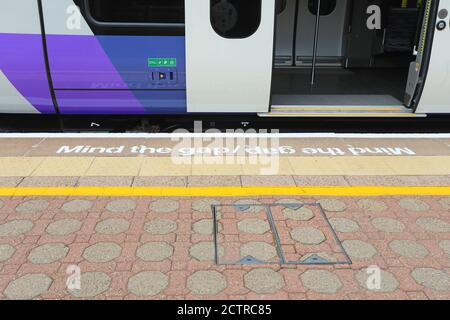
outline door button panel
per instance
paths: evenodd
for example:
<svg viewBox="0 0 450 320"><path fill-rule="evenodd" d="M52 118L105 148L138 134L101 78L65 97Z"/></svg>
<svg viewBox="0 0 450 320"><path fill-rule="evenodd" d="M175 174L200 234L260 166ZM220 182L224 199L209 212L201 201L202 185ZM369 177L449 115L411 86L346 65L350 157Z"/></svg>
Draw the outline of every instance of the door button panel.
<svg viewBox="0 0 450 320"><path fill-rule="evenodd" d="M444 30L447 27L447 23L444 21L439 21L437 24L437 29L440 31Z"/></svg>

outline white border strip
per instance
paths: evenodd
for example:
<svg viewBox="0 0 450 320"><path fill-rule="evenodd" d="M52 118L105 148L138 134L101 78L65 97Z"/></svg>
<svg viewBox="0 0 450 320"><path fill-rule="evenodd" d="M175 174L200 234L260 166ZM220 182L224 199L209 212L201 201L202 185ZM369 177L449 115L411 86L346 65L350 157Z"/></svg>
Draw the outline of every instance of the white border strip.
<svg viewBox="0 0 450 320"><path fill-rule="evenodd" d="M193 138L281 138L285 139L292 138L334 138L338 139L342 138L349 139L450 139L450 133L439 134L352 134L330 133L171 133L108 133L0 133L0 139L44 139L49 138L78 139L168 139Z"/></svg>

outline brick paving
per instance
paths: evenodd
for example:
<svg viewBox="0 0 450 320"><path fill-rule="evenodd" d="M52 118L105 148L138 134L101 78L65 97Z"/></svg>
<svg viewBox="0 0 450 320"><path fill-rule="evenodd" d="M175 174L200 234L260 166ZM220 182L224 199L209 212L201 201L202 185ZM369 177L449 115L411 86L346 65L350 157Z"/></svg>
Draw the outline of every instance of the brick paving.
<svg viewBox="0 0 450 320"><path fill-rule="evenodd" d="M248 199L226 198L117 198L13 197L0 199L0 299L309 299L450 299L450 197L402 197L342 198L265 197ZM231 205L237 203L250 214L231 223L225 214L219 222L219 256L227 255L227 243L240 245L237 255L241 257L250 254L270 262L278 261L267 220L251 205L283 203L320 203L353 263L336 265L281 265L277 263L254 265L216 265L214 260L213 227L211 205ZM274 215L284 249L289 256L302 260L308 253L304 245L314 245L317 254L325 258L329 257L329 232L315 218L314 206L275 211ZM371 290L367 288L372 266L381 267L381 286ZM81 289L69 289L67 284L72 284L79 267Z"/></svg>

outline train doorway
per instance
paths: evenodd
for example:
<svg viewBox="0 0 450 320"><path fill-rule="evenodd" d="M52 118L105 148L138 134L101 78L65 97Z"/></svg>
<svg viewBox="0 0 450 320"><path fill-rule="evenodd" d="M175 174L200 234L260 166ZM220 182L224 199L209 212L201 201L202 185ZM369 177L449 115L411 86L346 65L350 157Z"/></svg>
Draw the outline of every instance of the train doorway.
<svg viewBox="0 0 450 320"><path fill-rule="evenodd" d="M353 113L365 115L370 114L408 115L414 113L412 97L417 85L417 75L426 35L430 1L382 0L373 1L363 0L280 0L277 9L275 63L272 81L272 99L271 114L342 114Z"/></svg>

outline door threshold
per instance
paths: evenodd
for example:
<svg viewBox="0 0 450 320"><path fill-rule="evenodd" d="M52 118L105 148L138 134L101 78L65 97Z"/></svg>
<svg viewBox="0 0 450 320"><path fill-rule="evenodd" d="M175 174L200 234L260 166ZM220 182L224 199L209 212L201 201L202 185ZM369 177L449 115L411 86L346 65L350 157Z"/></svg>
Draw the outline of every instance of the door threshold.
<svg viewBox="0 0 450 320"><path fill-rule="evenodd" d="M403 113L388 113L382 112L376 113L372 112L364 113L345 113L341 112L331 113L323 113L305 112L301 113L297 112L271 112L267 113L259 113L258 116L268 118L272 117L283 118L303 118L307 117L330 118L419 118L428 116L425 114Z"/></svg>
<svg viewBox="0 0 450 320"><path fill-rule="evenodd" d="M412 113L412 111L402 106L337 106L310 106L306 105L298 106L287 106L285 105L279 106L276 105L271 107L271 112L280 113L383 113L398 113L407 114Z"/></svg>
<svg viewBox="0 0 450 320"><path fill-rule="evenodd" d="M412 110L402 106L340 106L336 105L316 106L300 105L296 106L280 105L275 105L271 107L271 111L267 113L259 113L259 117L368 117L426 117L426 114L415 114Z"/></svg>

